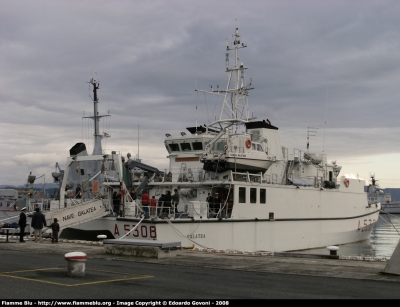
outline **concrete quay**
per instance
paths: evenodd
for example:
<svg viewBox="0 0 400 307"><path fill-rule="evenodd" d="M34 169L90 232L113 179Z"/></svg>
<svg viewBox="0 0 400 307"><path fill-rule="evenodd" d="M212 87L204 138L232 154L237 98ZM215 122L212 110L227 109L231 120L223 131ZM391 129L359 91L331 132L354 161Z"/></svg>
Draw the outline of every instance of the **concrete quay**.
<svg viewBox="0 0 400 307"><path fill-rule="evenodd" d="M381 281L400 282L400 276L382 273L387 263L386 259L363 258L367 260L344 259L338 256L288 253L261 253L245 254L238 252L207 251L197 250L177 250L177 257L160 259L119 256L105 253L102 242L72 241L61 240L54 244L48 239L43 239L43 243L36 243L31 240L21 243L15 238L9 237L10 243L5 243L5 237L0 237L0 250L24 251L29 253L63 255L70 252L82 252L87 255L89 264L91 258L101 258L116 261L123 261L154 264L193 267L199 267L211 269L267 273L339 278Z"/></svg>

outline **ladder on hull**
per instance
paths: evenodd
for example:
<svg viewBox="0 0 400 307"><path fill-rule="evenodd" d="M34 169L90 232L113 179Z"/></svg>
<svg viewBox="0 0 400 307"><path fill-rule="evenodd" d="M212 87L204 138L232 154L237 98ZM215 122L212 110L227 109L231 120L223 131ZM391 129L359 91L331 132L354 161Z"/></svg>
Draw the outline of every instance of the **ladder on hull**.
<svg viewBox="0 0 400 307"><path fill-rule="evenodd" d="M291 174L292 174L294 162L293 160L288 160L286 163L285 172L284 170L284 175L282 176L282 180L281 184L283 185L287 185L288 183L288 177L289 179Z"/></svg>

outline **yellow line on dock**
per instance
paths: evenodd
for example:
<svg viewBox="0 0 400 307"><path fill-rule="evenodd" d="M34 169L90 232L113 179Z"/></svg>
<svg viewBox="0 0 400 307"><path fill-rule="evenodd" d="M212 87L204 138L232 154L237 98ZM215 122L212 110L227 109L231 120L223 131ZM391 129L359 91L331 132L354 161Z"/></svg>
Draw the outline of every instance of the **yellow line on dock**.
<svg viewBox="0 0 400 307"><path fill-rule="evenodd" d="M137 277L129 278L125 278L110 280L98 281L85 283L77 284L65 285L68 286L79 286L88 285L104 283L111 282L125 281L141 279L148 278L152 278L155 276L141 276Z"/></svg>
<svg viewBox="0 0 400 307"><path fill-rule="evenodd" d="M68 267L59 267L57 268L48 268L40 269L24 270L19 271L5 272L1 272L0 275L6 274L21 273L27 272L40 271L51 270L55 270L64 269Z"/></svg>
<svg viewBox="0 0 400 307"><path fill-rule="evenodd" d="M8 272L4 272L0 273L0 276L8 277L13 278L29 281L39 282L44 283L56 285L69 287L74 286L79 286L97 284L111 282L125 281L141 279L150 278L154 278L154 276L144 275L138 275L134 277L130 277L106 280L102 280L90 282L74 284L67 284L56 282L47 281L43 280L24 277L16 276L10 274L21 273L51 270L59 270L67 268L65 267L57 268L37 269L29 270L25 270ZM88 270L95 271L109 273L121 275L127 273L102 270L98 270L90 269Z"/></svg>
<svg viewBox="0 0 400 307"><path fill-rule="evenodd" d="M28 278L17 276L10 275L0 274L0 276L3 276L13 278L25 280L30 281L40 282L50 284L58 285L63 286L68 286L65 284L54 282L47 281L36 279Z"/></svg>

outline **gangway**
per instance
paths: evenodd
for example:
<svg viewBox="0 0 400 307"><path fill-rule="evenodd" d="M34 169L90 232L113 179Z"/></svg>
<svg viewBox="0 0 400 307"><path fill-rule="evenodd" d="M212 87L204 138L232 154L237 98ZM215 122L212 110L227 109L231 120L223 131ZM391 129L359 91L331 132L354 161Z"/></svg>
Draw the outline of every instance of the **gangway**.
<svg viewBox="0 0 400 307"><path fill-rule="evenodd" d="M47 227L51 224L56 217L60 226L60 230L69 227L71 227L78 224L83 223L102 217L106 214L106 208L104 204L102 199L94 199L72 206L64 208L52 210L43 213L45 217Z"/></svg>

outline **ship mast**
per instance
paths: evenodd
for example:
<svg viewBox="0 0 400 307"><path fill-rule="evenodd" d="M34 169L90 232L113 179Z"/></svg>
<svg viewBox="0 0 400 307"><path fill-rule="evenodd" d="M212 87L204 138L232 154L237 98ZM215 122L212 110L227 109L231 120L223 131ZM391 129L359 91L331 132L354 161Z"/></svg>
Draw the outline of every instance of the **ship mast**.
<svg viewBox="0 0 400 307"><path fill-rule="evenodd" d="M102 148L101 140L106 137L110 137L110 135L106 133L102 134L100 134L99 130L99 126L100 118L105 117L111 115L99 115L98 108L98 98L97 91L99 88L99 82L98 82L93 78L87 83L90 83L93 87L93 98L94 116L84 117L82 118L88 118L93 119L94 123L94 146L92 155L100 155L103 153Z"/></svg>
<svg viewBox="0 0 400 307"><path fill-rule="evenodd" d="M224 97L219 119L216 121L208 125L207 128L212 127L220 129L226 128L232 125L238 125L243 124L249 121L249 115L247 99L248 91L252 89L251 82L247 85L245 83L245 70L249 69L245 67L239 59L239 50L248 46L240 42L240 38L238 29L237 27L234 35L233 46L229 46L227 41L226 52L226 71L228 74L228 82L225 90L220 90L218 86L216 90L211 89L210 91L199 90L199 92L211 93L212 94L223 95ZM229 69L229 52L234 50L234 67Z"/></svg>

